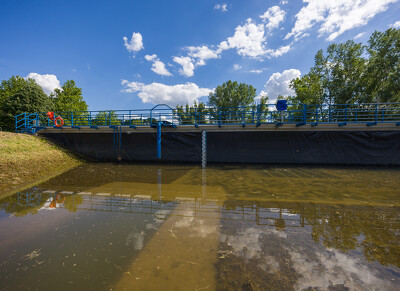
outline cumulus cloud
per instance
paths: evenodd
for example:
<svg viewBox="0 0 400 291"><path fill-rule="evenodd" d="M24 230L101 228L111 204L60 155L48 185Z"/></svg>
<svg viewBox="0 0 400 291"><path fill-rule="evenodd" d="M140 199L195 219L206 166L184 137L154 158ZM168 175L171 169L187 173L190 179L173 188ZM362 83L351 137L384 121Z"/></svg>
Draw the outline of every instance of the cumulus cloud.
<svg viewBox="0 0 400 291"><path fill-rule="evenodd" d="M163 62L159 60L159 59L156 54L152 54L154 55L146 55L145 58L147 61L152 62L153 62L151 70L156 73L162 76L172 76L172 75L168 70Z"/></svg>
<svg viewBox="0 0 400 291"><path fill-rule="evenodd" d="M179 69L180 74L181 74L187 77L190 77L194 75L194 63L193 65L194 60L192 58L188 57L175 57L174 56L173 61L181 65L183 69Z"/></svg>
<svg viewBox="0 0 400 291"><path fill-rule="evenodd" d="M159 83L152 83L147 85L139 82L130 82L126 80L122 80L121 84L125 87L121 92L130 93L136 93L143 103L162 104L167 104L171 106L175 106L178 104L191 104L199 98L204 96L208 96L212 89L198 87L195 83L191 83L172 85L172 86Z"/></svg>
<svg viewBox="0 0 400 291"><path fill-rule="evenodd" d="M290 44L286 46L281 46L281 47L275 50L268 50L268 55L271 57L277 57L281 56L286 53L291 49L291 44Z"/></svg>
<svg viewBox="0 0 400 291"><path fill-rule="evenodd" d="M134 54L144 48L143 43L142 35L139 33L135 33L135 31L132 35L131 39L128 42L128 38L125 36L123 37L124 43L124 45L128 51Z"/></svg>
<svg viewBox="0 0 400 291"><path fill-rule="evenodd" d="M391 27L396 28L400 28L400 21L396 21L395 23L391 25Z"/></svg>
<svg viewBox="0 0 400 291"><path fill-rule="evenodd" d="M232 48L236 49L238 54L242 56L246 56L252 58L259 58L265 55L267 51L265 45L266 40L265 29L264 25L255 23L250 17L244 25L240 25L236 27L234 35L232 37L228 37L227 40L220 43L219 48L221 51L226 50Z"/></svg>
<svg viewBox="0 0 400 291"><path fill-rule="evenodd" d="M283 22L286 14L287 13L278 6L272 6L262 15L260 17L265 24L266 22L266 29L271 30L279 27L280 23Z"/></svg>
<svg viewBox="0 0 400 291"><path fill-rule="evenodd" d="M302 8L296 15L296 22L290 33L286 35L285 39L293 37L296 39L302 38L308 34L305 32L317 24L321 24L318 31L320 36L328 34L327 40L331 41L346 31L356 27L364 25L377 14L387 10L389 4L399 0L379 0L381 1L371 0L302 0L308 4Z"/></svg>
<svg viewBox="0 0 400 291"><path fill-rule="evenodd" d="M49 95L55 91L53 90L57 88L60 89L60 82L55 75L50 74L46 74L42 75L37 73L31 73L26 76L26 78L30 78L35 80L38 85L41 86L45 94Z"/></svg>
<svg viewBox="0 0 400 291"><path fill-rule="evenodd" d="M290 81L295 78L300 77L301 73L298 69L290 69L289 70L285 70L281 73L277 72L273 74L269 79L265 85L265 90L264 94L266 94L271 100L275 100L279 95L285 96L292 95L296 92L289 88Z"/></svg>
<svg viewBox="0 0 400 291"><path fill-rule="evenodd" d="M199 47L193 46L189 46L185 48L189 51L188 56L197 60L196 64L197 66L201 66L206 64L205 61L209 59L213 59L220 58L220 55L215 51L206 46L197 46Z"/></svg>
<svg viewBox="0 0 400 291"><path fill-rule="evenodd" d="M227 4L225 3L221 4L216 4L214 7L214 9L219 10L223 12L224 12L228 11L227 6Z"/></svg>

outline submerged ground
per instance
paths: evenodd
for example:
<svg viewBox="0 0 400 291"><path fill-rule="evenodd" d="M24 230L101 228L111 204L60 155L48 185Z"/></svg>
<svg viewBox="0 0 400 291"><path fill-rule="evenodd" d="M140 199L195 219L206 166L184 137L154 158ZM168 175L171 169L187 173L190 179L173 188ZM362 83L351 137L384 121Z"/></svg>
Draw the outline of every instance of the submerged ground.
<svg viewBox="0 0 400 291"><path fill-rule="evenodd" d="M85 164L32 188L0 200L0 290L26 289L43 290L262 290L397 290L400 285L400 169L370 168L247 166L210 166L206 171L194 166Z"/></svg>

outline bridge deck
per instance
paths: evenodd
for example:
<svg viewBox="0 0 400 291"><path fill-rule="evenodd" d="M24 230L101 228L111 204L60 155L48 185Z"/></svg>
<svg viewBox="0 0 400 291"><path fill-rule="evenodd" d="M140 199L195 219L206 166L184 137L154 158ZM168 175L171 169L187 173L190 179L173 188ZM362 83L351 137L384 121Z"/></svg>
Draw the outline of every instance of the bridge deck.
<svg viewBox="0 0 400 291"><path fill-rule="evenodd" d="M399 131L400 127L395 123L379 123L370 127L365 123L349 123L349 124L341 126L337 124L319 124L315 126L308 124L302 126L298 126L295 124L284 124L280 126L276 126L276 124L262 124L258 126L253 124L244 126L240 125L221 125L221 128L217 125L199 125L196 127L192 125L180 125L175 128L173 127L162 127L162 132L192 132L211 131L215 132L238 131L388 131ZM113 133L115 126L99 126L96 128L92 128L88 126L72 127L66 126L58 128L51 127L43 127L39 132L44 134L47 133ZM138 126L134 128L127 126L119 126L122 133L153 133L157 132L157 129L149 126Z"/></svg>

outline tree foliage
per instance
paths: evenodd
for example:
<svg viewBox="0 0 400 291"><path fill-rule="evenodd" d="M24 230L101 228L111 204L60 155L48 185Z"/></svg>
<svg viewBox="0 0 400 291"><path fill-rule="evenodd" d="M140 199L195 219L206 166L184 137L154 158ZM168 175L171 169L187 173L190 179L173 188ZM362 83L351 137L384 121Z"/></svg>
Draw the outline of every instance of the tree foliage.
<svg viewBox="0 0 400 291"><path fill-rule="evenodd" d="M55 88L53 98L54 96L55 111L59 112L70 111L88 111L88 106L83 99L82 93L82 89L77 87L73 80L68 80L62 85L61 89Z"/></svg>
<svg viewBox="0 0 400 291"><path fill-rule="evenodd" d="M312 104L356 104L378 102L400 102L400 30L391 28L384 32L375 31L371 36L367 46L364 46L351 40L344 43L334 44L329 45L324 55L323 49L318 51L315 57L315 63L309 73L300 78L295 79L291 81L291 88L295 90L296 95L290 98L292 102Z"/></svg>
<svg viewBox="0 0 400 291"><path fill-rule="evenodd" d="M248 106L253 103L256 96L256 89L251 85L234 81L229 80L216 88L209 96L208 105L213 106L218 108L235 107L244 107Z"/></svg>
<svg viewBox="0 0 400 291"><path fill-rule="evenodd" d="M20 77L16 77L12 76L9 81L3 81L0 91L2 91L2 98L4 98L1 103L0 126L5 130L11 131L15 129L15 123L14 116L26 112L34 113L35 112L46 112L53 109L54 105L53 100L43 92L43 90L33 79L24 79Z"/></svg>

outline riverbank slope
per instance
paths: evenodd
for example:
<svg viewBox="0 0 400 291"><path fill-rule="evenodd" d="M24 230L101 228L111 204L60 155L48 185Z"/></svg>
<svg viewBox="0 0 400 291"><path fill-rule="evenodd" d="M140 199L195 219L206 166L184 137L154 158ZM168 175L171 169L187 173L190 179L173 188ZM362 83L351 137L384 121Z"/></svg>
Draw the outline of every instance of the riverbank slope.
<svg viewBox="0 0 400 291"><path fill-rule="evenodd" d="M31 185L59 174L81 163L79 160L64 150L50 143L42 138L24 134L20 134L5 132L0 132L0 196L17 191Z"/></svg>

